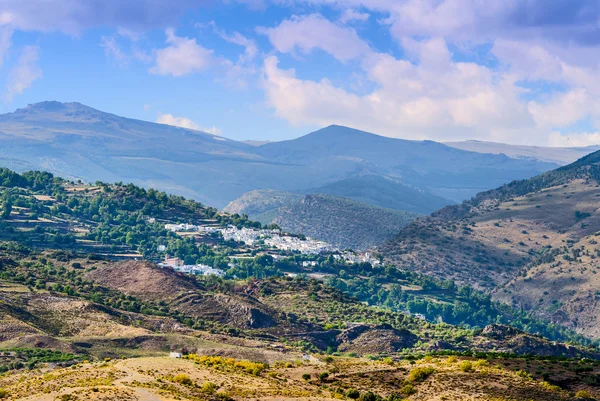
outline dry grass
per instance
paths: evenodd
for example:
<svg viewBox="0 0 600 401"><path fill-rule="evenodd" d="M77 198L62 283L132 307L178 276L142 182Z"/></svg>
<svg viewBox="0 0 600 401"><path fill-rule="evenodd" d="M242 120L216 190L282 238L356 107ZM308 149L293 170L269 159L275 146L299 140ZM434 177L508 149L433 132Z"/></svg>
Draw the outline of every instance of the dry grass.
<svg viewBox="0 0 600 401"><path fill-rule="evenodd" d="M78 365L72 368L49 371L37 370L0 377L0 386L15 400L39 401L44 400L142 400L146 401L205 400L216 394L238 400L323 400L344 399L355 390L361 393L370 391L383 397L398 393L409 400L464 400L559 401L572 399L573 394L540 380L532 379L528 374L521 374L512 366L506 367L499 361L473 361L471 370L464 372L459 367L463 360L459 358L429 358L412 365L407 362L382 362L343 358L336 358L327 365L320 363L278 363L268 366L224 358L194 356L190 359L175 359L163 357L151 357ZM591 388L580 388L593 396L600 395ZM329 370L328 378L319 380L318 375ZM262 365L264 370L257 371L252 368Z"/></svg>

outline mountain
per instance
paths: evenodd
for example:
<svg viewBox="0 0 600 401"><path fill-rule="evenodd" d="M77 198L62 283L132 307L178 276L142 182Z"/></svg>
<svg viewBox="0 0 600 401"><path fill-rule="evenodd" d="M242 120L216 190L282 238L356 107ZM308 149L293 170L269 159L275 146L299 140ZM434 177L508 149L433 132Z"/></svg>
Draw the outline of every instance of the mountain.
<svg viewBox="0 0 600 401"><path fill-rule="evenodd" d="M368 174L375 174L449 200L455 202L459 202L482 190L497 186L518 178L527 178L538 173L554 168L556 164L533 161L512 159L504 155L482 154L455 149L440 143L429 141L412 141L385 137L341 126L330 126L293 140L271 143L256 148L256 152L267 159L280 163L306 165L309 172L316 171L328 172L330 176L329 183L352 177Z"/></svg>
<svg viewBox="0 0 600 401"><path fill-rule="evenodd" d="M318 187L302 191L304 193L315 193L328 194L352 199L364 203L390 209L401 210L421 214L428 214L445 206L451 203L447 199L434 195L426 190L419 189L414 187L380 175L370 174L362 175L347 178Z"/></svg>
<svg viewBox="0 0 600 401"><path fill-rule="evenodd" d="M511 158L535 160L539 161L552 163L560 165L565 165L573 162L593 152L600 150L600 145L595 145L583 147L549 147L533 146L511 145L507 144L474 140L451 142L445 142L445 144L454 148L481 153L500 154L504 154Z"/></svg>
<svg viewBox="0 0 600 401"><path fill-rule="evenodd" d="M397 238L380 247L380 252L399 266L482 288L491 293L495 299L532 312L539 317L545 318L593 338L600 337L599 263L596 236L600 229L600 208L597 201L600 196L600 152L595 152L571 164L527 180L515 181L490 191L483 192L459 205L450 206L432 214L429 218L416 221L401 231Z"/></svg>
<svg viewBox="0 0 600 401"><path fill-rule="evenodd" d="M276 224L287 232L303 234L319 240L325 241L342 249L350 248L357 250L362 250L374 247L393 237L405 226L419 215L405 211L383 208L341 197L322 194L310 194L305 196L281 191L251 191L227 206L224 211L231 213L245 213L253 220L266 224Z"/></svg>
<svg viewBox="0 0 600 401"><path fill-rule="evenodd" d="M0 116L0 164L20 171L40 169L73 179L132 182L138 185L156 188L192 198L220 208L249 191L266 189L310 193L322 187L325 192L388 208L405 208L410 211L428 213L443 205L459 202L479 192L516 179L527 178L556 167L553 163L513 159L506 156L468 152L430 141L411 141L388 138L340 126L331 126L294 140L266 144L256 146L197 131L116 116L76 103L42 102ZM418 202L411 202L412 193L419 197Z"/></svg>

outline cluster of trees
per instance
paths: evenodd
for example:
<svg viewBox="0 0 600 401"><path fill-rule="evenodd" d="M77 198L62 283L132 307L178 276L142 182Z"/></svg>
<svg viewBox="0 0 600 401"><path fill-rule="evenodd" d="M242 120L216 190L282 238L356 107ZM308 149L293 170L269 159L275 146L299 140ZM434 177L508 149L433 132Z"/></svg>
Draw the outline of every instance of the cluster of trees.
<svg viewBox="0 0 600 401"><path fill-rule="evenodd" d="M428 321L440 322L477 328L481 328L489 324L508 324L528 332L541 335L552 340L567 341L589 344L590 340L561 326L543 321L522 310L515 309L507 305L493 301L489 295L467 286L458 286L452 281L442 280L412 272L399 270L391 266L374 267L365 263L337 267L338 274L326 279L327 284L348 293L369 304L383 306L400 311L407 311L424 315ZM336 270L329 267L328 271Z"/></svg>

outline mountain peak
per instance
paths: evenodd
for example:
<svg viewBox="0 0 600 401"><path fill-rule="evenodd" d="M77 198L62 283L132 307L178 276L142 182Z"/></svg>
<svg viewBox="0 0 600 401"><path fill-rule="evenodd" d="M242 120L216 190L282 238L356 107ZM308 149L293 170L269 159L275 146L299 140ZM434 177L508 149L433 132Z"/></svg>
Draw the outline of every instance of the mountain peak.
<svg viewBox="0 0 600 401"><path fill-rule="evenodd" d="M13 113L8 114L23 115L34 115L57 114L61 114L69 116L95 115L106 114L91 107L85 105L78 102L41 101L37 103L29 104L24 108L18 109Z"/></svg>

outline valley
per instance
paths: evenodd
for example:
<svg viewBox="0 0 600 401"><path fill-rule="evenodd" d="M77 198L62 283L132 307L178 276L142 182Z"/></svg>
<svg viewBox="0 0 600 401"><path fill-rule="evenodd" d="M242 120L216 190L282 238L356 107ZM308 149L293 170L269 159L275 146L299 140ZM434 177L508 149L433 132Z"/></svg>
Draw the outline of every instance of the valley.
<svg viewBox="0 0 600 401"><path fill-rule="evenodd" d="M568 399L579 390L594 394L596 361L600 354L592 339L595 333L576 334L577 327L548 323L553 318L537 313L536 317L512 307L513 299L499 303L473 288L395 267L378 259L362 260L336 249L311 252L273 245L255 233L276 231L237 214L223 213L190 200L130 185L98 183L91 185L60 179L43 172L18 174L6 169L1 171L0 319L0 349L4 350L7 375L0 375L0 390L17 399L99 399L115 397L170 399L248 399L252 398L299 399L306 397L353 398L351 390L375 399L389 399L475 396L470 387L463 384L467 374L475 387L492 375L513 388L512 399ZM196 355L232 358L265 364L265 371L222 379L214 368L193 362ZM177 271L179 265L156 266L167 254L184 264L208 266L223 275L189 275ZM477 399L502 399L506 386L487 386ZM587 375L574 377L552 364L566 364L575 368L583 363ZM412 371L423 368L432 378L411 380ZM188 359L166 358L170 351L187 355ZM172 379L179 374L191 377L183 382ZM22 397L32 385L41 390ZM455 384L442 388L438 383L450 380ZM584 196L586 186L576 181ZM49 350L37 355L33 350Z"/></svg>

